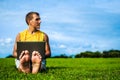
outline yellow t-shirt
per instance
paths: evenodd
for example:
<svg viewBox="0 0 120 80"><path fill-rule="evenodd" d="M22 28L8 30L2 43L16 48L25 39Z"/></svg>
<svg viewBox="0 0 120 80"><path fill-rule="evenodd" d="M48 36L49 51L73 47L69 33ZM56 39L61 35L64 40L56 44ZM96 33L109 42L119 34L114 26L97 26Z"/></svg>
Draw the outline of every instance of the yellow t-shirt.
<svg viewBox="0 0 120 80"><path fill-rule="evenodd" d="M27 31L29 30L25 30L21 32L20 33L20 41L44 41L44 33L43 32L39 30L33 34L31 34Z"/></svg>

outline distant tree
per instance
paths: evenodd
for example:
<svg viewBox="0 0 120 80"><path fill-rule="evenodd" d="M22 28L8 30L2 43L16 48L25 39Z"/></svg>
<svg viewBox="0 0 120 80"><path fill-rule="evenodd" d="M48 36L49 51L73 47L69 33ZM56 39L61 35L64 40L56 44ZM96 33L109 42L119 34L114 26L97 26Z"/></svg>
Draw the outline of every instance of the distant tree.
<svg viewBox="0 0 120 80"><path fill-rule="evenodd" d="M79 53L75 55L75 58L80 58L81 56L81 54Z"/></svg>
<svg viewBox="0 0 120 80"><path fill-rule="evenodd" d="M76 59L77 58L83 57L82 58L94 57L94 56L93 52L89 51L84 51L86 52L82 52L80 53L75 55Z"/></svg>
<svg viewBox="0 0 120 80"><path fill-rule="evenodd" d="M67 57L69 58L75 58L75 55L71 55L69 56Z"/></svg>
<svg viewBox="0 0 120 80"><path fill-rule="evenodd" d="M103 57L107 58L110 57L120 57L120 50L110 50L108 51L103 51Z"/></svg>
<svg viewBox="0 0 120 80"><path fill-rule="evenodd" d="M101 52L97 51L96 52L88 51L82 52L78 54L75 55L75 58L82 58L82 57L86 58L90 57L91 58L97 58L102 57L107 58L112 57L110 58L114 57L112 58L116 57L120 57L120 50L108 50L110 51L105 51Z"/></svg>
<svg viewBox="0 0 120 80"><path fill-rule="evenodd" d="M93 53L95 54L92 56L97 58L102 57L102 56L101 52L97 51Z"/></svg>
<svg viewBox="0 0 120 80"><path fill-rule="evenodd" d="M102 57L103 56L104 58L108 58L109 56L109 51L103 51Z"/></svg>
<svg viewBox="0 0 120 80"><path fill-rule="evenodd" d="M12 55L8 55L6 58L14 58Z"/></svg>
<svg viewBox="0 0 120 80"><path fill-rule="evenodd" d="M109 57L120 57L120 51L118 50L110 50L109 53Z"/></svg>
<svg viewBox="0 0 120 80"><path fill-rule="evenodd" d="M91 52L92 53L91 51L84 51L86 52L81 52L80 55L80 57L91 57L92 56Z"/></svg>
<svg viewBox="0 0 120 80"><path fill-rule="evenodd" d="M64 54L62 54L58 56L54 56L53 58L68 58L68 56Z"/></svg>

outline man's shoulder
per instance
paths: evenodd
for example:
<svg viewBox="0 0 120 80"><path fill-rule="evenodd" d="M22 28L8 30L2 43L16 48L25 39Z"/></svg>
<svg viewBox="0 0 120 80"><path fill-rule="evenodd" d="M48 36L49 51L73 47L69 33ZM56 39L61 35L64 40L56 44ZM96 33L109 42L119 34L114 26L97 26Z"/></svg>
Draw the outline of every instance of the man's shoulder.
<svg viewBox="0 0 120 80"><path fill-rule="evenodd" d="M27 31L27 29L24 30L19 32L22 33L26 33Z"/></svg>
<svg viewBox="0 0 120 80"><path fill-rule="evenodd" d="M39 30L40 34L41 32L44 39L48 39L48 35L44 32Z"/></svg>
<svg viewBox="0 0 120 80"><path fill-rule="evenodd" d="M40 30L37 31L41 34L46 35L48 35L46 33Z"/></svg>
<svg viewBox="0 0 120 80"><path fill-rule="evenodd" d="M43 33L45 33L43 31L39 30L36 32Z"/></svg>

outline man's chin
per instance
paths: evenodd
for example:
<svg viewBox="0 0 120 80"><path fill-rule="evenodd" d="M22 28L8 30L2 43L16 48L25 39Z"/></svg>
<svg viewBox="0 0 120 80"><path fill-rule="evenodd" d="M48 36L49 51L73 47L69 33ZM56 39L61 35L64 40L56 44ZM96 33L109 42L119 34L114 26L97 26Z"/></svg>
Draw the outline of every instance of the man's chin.
<svg viewBox="0 0 120 80"><path fill-rule="evenodd" d="M39 30L40 28L40 26L38 26L35 28Z"/></svg>

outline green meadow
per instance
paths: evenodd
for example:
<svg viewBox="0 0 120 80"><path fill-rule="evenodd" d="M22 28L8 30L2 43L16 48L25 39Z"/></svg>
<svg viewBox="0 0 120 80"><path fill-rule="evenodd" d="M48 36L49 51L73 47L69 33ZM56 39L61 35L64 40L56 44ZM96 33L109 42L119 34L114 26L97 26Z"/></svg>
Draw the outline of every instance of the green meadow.
<svg viewBox="0 0 120 80"><path fill-rule="evenodd" d="M14 60L14 58L1 58L0 61L0 80L120 80L120 58L48 58L47 61L47 70L46 72L42 72L37 74L27 74L19 72L15 67Z"/></svg>

